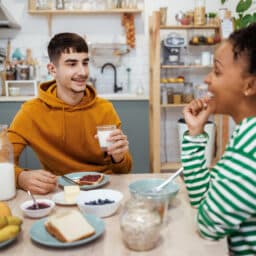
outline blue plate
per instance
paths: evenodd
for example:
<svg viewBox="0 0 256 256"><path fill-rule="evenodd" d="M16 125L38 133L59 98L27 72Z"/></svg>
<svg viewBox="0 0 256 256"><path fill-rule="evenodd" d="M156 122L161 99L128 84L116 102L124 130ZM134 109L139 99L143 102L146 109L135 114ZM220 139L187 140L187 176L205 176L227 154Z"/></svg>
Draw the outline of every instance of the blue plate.
<svg viewBox="0 0 256 256"><path fill-rule="evenodd" d="M7 246L12 243L17 239L18 233L16 237L15 235L15 237L10 239L3 242L0 242L0 248L4 248L3 247Z"/></svg>
<svg viewBox="0 0 256 256"><path fill-rule="evenodd" d="M44 225L47 219L48 218L44 218L39 220L34 223L30 229L30 236L33 241L42 245L49 246L47 247L65 248L72 247L85 244L90 242L102 235L105 229L105 225L102 219L99 218L93 215L84 215L88 222L89 223L93 226L96 231L95 234L87 238L73 242L62 242L58 240L48 233Z"/></svg>
<svg viewBox="0 0 256 256"><path fill-rule="evenodd" d="M102 186L109 182L109 177L107 175L103 174L103 178L102 181L97 184L91 185L84 185L80 186L80 189L84 190L88 190L97 188ZM103 173L95 172L73 172L75 173L66 174L67 177L73 179L73 180L78 179L85 175L92 174L90 175L101 174ZM70 185L74 185L74 184L65 180L61 177L59 177L58 180L58 184L63 187L66 186Z"/></svg>

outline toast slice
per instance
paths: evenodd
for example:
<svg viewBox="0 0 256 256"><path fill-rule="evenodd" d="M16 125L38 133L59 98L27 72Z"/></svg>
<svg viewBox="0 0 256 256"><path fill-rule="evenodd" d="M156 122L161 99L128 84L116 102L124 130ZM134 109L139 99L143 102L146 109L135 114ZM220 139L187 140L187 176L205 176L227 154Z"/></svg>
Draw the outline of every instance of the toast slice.
<svg viewBox="0 0 256 256"><path fill-rule="evenodd" d="M103 174L87 174L85 175L80 178L75 180L76 183L80 185L94 185L99 183L103 180L104 176Z"/></svg>
<svg viewBox="0 0 256 256"><path fill-rule="evenodd" d="M93 235L95 232L95 228L90 225L82 214L77 210L72 210L64 212L53 215L50 217L48 219L45 223L45 227L48 232L55 237L60 241L65 242L72 242L86 238Z"/></svg>

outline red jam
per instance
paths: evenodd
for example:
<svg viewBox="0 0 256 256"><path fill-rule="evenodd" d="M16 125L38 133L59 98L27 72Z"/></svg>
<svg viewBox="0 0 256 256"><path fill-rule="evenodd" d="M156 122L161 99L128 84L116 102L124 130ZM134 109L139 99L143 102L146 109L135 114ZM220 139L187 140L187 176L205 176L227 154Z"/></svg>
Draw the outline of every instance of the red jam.
<svg viewBox="0 0 256 256"><path fill-rule="evenodd" d="M26 208L28 210L32 210L43 209L48 208L51 206L49 204L42 202L38 202L38 207L37 209L35 204L34 204Z"/></svg>

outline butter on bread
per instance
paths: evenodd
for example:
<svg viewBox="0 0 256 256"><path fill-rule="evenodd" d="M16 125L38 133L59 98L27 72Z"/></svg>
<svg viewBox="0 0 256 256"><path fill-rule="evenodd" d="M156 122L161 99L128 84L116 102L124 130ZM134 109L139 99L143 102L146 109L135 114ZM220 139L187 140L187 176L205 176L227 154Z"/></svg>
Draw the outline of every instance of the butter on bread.
<svg viewBox="0 0 256 256"><path fill-rule="evenodd" d="M66 203L75 203L76 201L76 199L80 192L80 187L77 185L72 185L68 186L64 186L64 198Z"/></svg>
<svg viewBox="0 0 256 256"><path fill-rule="evenodd" d="M48 232L59 240L63 242L72 242L83 239L87 237L91 236L95 233L95 229L89 224L84 216L77 210L69 210L71 211L67 211L53 215L50 217L48 219L45 223L45 227Z"/></svg>

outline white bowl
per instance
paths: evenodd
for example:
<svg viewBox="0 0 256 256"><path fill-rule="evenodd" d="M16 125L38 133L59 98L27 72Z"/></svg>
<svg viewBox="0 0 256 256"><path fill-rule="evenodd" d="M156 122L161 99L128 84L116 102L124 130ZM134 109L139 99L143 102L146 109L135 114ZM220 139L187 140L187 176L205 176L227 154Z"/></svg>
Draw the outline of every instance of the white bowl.
<svg viewBox="0 0 256 256"><path fill-rule="evenodd" d="M120 192L116 190L106 189L97 189L95 190L85 191L81 191L77 198L77 204L79 208L83 213L88 214L92 214L98 217L106 217L112 215L117 211L121 201L123 198L123 194ZM84 203L88 203L92 201L98 201L98 199L102 199L103 200L108 199L115 202L99 205L100 204L94 205L90 205Z"/></svg>
<svg viewBox="0 0 256 256"><path fill-rule="evenodd" d="M24 215L31 218L40 218L49 215L51 211L52 211L55 206L55 204L52 200L46 199L36 199L40 206L40 203L47 204L49 205L49 207L41 209L29 209L27 208L34 205L34 204L32 200L26 201L21 204L20 207Z"/></svg>

